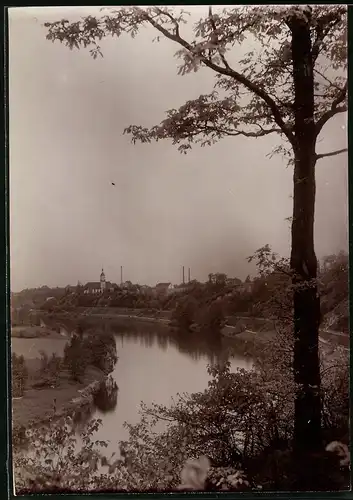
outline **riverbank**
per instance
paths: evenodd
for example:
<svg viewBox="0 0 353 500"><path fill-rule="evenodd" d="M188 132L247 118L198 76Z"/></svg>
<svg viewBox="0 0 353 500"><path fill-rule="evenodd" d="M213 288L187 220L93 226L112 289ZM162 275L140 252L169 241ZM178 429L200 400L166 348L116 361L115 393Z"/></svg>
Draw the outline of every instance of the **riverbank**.
<svg viewBox="0 0 353 500"><path fill-rule="evenodd" d="M11 337L16 338L25 338L30 339L39 338L62 339L66 336L63 334L50 328L37 326L27 325L23 325L19 326L15 326L11 328Z"/></svg>
<svg viewBox="0 0 353 500"><path fill-rule="evenodd" d="M14 354L23 356L27 374L22 378L24 386L21 397L12 398L12 418L15 440L24 429L40 426L48 423L63 416L70 415L77 424L87 417L93 409L97 398L101 398L110 374L117 360L115 341L113 335L105 333L103 338L95 333L90 333L82 339L77 338L74 343L69 344L62 338L58 339L54 334L52 339L44 338L14 338L12 346ZM18 384L24 374L23 370L14 372ZM64 364L64 354L66 345L70 346L67 360ZM108 386L108 399L112 395ZM80 362L80 357L84 357L84 363Z"/></svg>
<svg viewBox="0 0 353 500"><path fill-rule="evenodd" d="M14 433L22 427L29 428L39 426L66 415L70 415L87 405L91 405L94 393L99 387L102 381L106 380L106 374L102 371L92 366L87 367L86 371L79 382L73 382L70 378L70 374L65 370L58 374L55 380L55 385L41 386L41 379L38 375L40 367L40 359L31 359L25 360L29 375L29 378L27 386L22 397L12 399L12 420Z"/></svg>
<svg viewBox="0 0 353 500"><path fill-rule="evenodd" d="M98 323L102 320L108 320L111 322L116 322L117 327L123 327L140 323L152 325L157 324L163 327L170 327L171 323L170 316L170 311L162 311L148 315L144 312L136 310L105 308L98 308L82 309L70 313L55 315L47 315L48 321L56 320L63 322L75 320L84 323L88 323L93 320ZM273 337L276 329L274 321L264 318L245 317L241 316L235 317L226 317L226 324L221 331L222 335L230 339L235 340L237 344L244 345L245 350L253 351L256 346L260 351L264 342ZM346 350L349 350L350 344L350 338L347 334L326 329L320 329L320 340L321 344L327 343L335 347L341 347Z"/></svg>
<svg viewBox="0 0 353 500"><path fill-rule="evenodd" d="M28 359L28 353L16 351L16 342L13 342L13 350L18 354L23 354L30 373L28 388L22 398L13 400L13 426L40 425L44 422L71 412L80 405L84 406L89 404L90 398L82 398L80 392L89 385L93 388L103 380L106 375L95 367L88 367L80 384L74 383L70 380L69 374L64 372L60 374L59 384L53 387L33 387L33 374L39 370L40 364L40 359ZM263 354L266 343L275 337L275 331L272 323L272 330L270 323L264 319L248 318L232 318L232 325L227 324L222 330L222 336L235 354L240 354L247 358L258 358ZM104 316L100 310L98 314L85 315L84 321L92 329L99 325L103 319L110 319L109 328L118 326L119 329L124 329L126 325L139 329L139 324L144 323L144 329L154 330L156 323L169 330L169 321L164 318L157 318L137 316L124 314L116 315L108 314ZM41 335L37 344L50 338L56 339L55 344L65 344L66 341L60 333L46 326L34 329L30 326L27 335L23 328L23 338L26 343L35 331L49 330L49 335ZM321 339L320 349L324 357L331 360L337 344L327 339ZM64 320L62 316L56 318L51 315L48 325L52 323L63 324ZM341 339L340 335L330 335L335 339ZM255 325L258 329L254 331L250 327ZM16 341L21 342L21 338L15 338ZM75 317L80 321L80 314ZM58 356L63 356L58 351Z"/></svg>

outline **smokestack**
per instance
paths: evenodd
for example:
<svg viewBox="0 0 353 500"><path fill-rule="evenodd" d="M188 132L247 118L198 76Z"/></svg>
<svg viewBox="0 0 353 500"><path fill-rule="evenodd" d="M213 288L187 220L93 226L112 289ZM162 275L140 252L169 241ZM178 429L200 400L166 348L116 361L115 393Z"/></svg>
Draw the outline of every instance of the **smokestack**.
<svg viewBox="0 0 353 500"><path fill-rule="evenodd" d="M123 268L121 265L121 285L123 282Z"/></svg>
<svg viewBox="0 0 353 500"><path fill-rule="evenodd" d="M184 265L182 269L183 275L183 284L185 284L185 270Z"/></svg>
<svg viewBox="0 0 353 500"><path fill-rule="evenodd" d="M190 268L188 268L188 282L192 281L191 280L190 273Z"/></svg>

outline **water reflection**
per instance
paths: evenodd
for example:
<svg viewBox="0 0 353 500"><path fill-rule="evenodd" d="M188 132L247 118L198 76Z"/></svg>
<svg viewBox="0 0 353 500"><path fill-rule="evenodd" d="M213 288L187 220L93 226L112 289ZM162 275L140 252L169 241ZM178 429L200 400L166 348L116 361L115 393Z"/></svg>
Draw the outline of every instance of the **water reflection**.
<svg viewBox="0 0 353 500"><path fill-rule="evenodd" d="M104 413L112 412L116 409L118 397L118 386L114 379L110 376L107 380L102 382L98 391L94 394L93 403L95 408Z"/></svg>
<svg viewBox="0 0 353 500"><path fill-rule="evenodd" d="M167 327L163 327L163 332L159 329L150 331L145 331L143 326L141 330L121 331L115 328L113 330L116 336L121 342L121 346L124 347L124 342L126 339L140 345L141 347L152 348L158 347L161 351L165 352L170 348L176 349L181 353L189 356L196 361L206 356L210 363L214 363L220 358L224 359L225 352L230 350L226 346L226 341L219 332L191 332L185 331L171 332Z"/></svg>
<svg viewBox="0 0 353 500"><path fill-rule="evenodd" d="M224 359L225 352L230 350L227 347L227 341L220 332L214 331L188 332L190 331L171 331L167 325L153 322L133 320L118 317L113 319L107 318L87 317L79 321L80 327L84 330L91 330L96 327L113 333L120 338L122 347L126 338L140 344L141 347L150 348L154 348L158 346L159 350L165 352L170 348L174 348L183 354L189 355L192 359L196 361L203 357L207 357L210 363L214 363L220 358ZM72 328L72 321L67 326L68 329ZM65 320L61 320L61 324L65 326Z"/></svg>
<svg viewBox="0 0 353 500"><path fill-rule="evenodd" d="M100 383L99 388L93 394L91 399L87 399L86 403L75 410L72 419L76 432L80 432L92 418L96 411L102 412L104 414L114 412L117 406L118 394L118 385L111 375Z"/></svg>
<svg viewBox="0 0 353 500"><path fill-rule="evenodd" d="M165 325L142 321L94 318L85 318L81 326L85 330L104 330L114 333L116 344L118 359L110 378L114 383L109 392L106 387L101 389L94 398L89 410L78 418L79 426L90 418L100 418L103 424L99 431L98 439L111 442L108 451L116 451L119 441L128 439L128 433L123 423L127 422L134 424L140 420L140 404L142 400L148 406L154 403L169 406L178 393L192 393L205 390L210 379L207 369L208 365L221 364L230 360L233 371L237 368L250 368L251 361L231 351L233 342L216 332L196 332L172 331Z"/></svg>
<svg viewBox="0 0 353 500"><path fill-rule="evenodd" d="M118 442L129 438L124 422L133 424L139 422L140 417L139 411L141 400L149 406L153 403L169 406L179 393L192 393L205 390L210 380L210 376L207 370L207 365L222 364L230 359L233 371L237 368L247 368L251 366L251 362L241 356L230 357L229 341L220 335L203 332L170 332L166 327L152 331L145 331L142 326L140 331L116 331L115 335L119 360L112 374L119 387L119 404L115 411L108 414L98 411L95 416L104 422L97 438L111 442L107 452L115 452L118 448Z"/></svg>

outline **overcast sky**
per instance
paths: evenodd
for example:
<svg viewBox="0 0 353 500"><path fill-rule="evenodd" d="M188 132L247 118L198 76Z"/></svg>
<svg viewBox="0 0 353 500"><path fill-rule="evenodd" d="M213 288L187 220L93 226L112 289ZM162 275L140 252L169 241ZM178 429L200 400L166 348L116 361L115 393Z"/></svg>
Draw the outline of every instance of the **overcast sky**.
<svg viewBox="0 0 353 500"><path fill-rule="evenodd" d="M223 140L210 148L195 147L188 155L182 155L168 142L134 146L122 131L129 124L154 125L163 120L165 111L212 90L214 75L206 69L183 77L177 75L177 61L173 56L178 47L166 40L151 44L155 33L147 29L134 40L126 36L102 42L104 57L93 60L87 50L71 51L58 43L53 44L45 39L46 31L40 23L97 12L94 8L79 9L57 8L10 8L9 31L9 59L11 282L12 290L44 285L59 286L98 279L103 265L108 280L120 282L120 265L124 266L124 279L152 285L159 281L181 282L182 266L191 267L192 278L205 280L209 272L223 272L243 279L255 270L244 259L267 242L282 255L289 255L289 223L285 220L292 212L292 172L279 157L265 157L279 141L272 136L255 140L240 137ZM319 161L317 169L316 249L319 257L347 247L347 154ZM346 146L345 115L338 115L324 130L318 150L328 151ZM196 20L202 7L190 7Z"/></svg>

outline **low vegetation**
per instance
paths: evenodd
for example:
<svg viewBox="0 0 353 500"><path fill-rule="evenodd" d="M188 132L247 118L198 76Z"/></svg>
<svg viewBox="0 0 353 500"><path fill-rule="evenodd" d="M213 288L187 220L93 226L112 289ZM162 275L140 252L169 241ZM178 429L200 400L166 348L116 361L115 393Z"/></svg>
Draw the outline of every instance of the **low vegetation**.
<svg viewBox="0 0 353 500"><path fill-rule="evenodd" d="M98 331L88 332L84 337L81 331L73 335L71 339L66 345L64 355L64 364L69 369L71 376L74 381L80 381L88 365L94 366L105 373L109 373L113 368L117 360L116 345L114 335L110 332Z"/></svg>
<svg viewBox="0 0 353 500"><path fill-rule="evenodd" d="M132 309L136 315L157 316L162 312L168 317L172 317L180 327L189 329L194 322L202 329L219 328L225 320L231 324L232 318L237 316L278 319L282 314L282 299L276 304L273 299L274 291L277 298L284 296L290 284L290 277L280 269L272 269L270 273L260 274L254 278L251 289L247 291L228 283L226 274L216 273L216 278L203 283L192 280L182 291L175 294L155 296L150 292L143 292L137 284L126 290L117 288L115 292L107 292L100 296L83 294L81 288L75 292L61 291L61 295L55 303L44 300L40 306L49 313L71 312L73 316L79 307L100 309L104 315L105 305L111 310L124 310L127 315ZM319 265L318 284L321 296L321 323L323 327L348 333L348 256L344 251L337 254L325 257ZM22 306L13 313L15 324L35 324L39 322L37 315L29 311L29 306ZM28 290L21 300L29 300ZM48 289L46 294L50 295L53 289ZM291 315L287 307L286 314ZM19 304L20 297L15 302Z"/></svg>
<svg viewBox="0 0 353 500"><path fill-rule="evenodd" d="M229 490L298 490L298 464L293 458L291 445L293 433L294 398L295 388L288 355L291 339L279 334L265 345L264 355L250 371L240 370L232 372L228 363L208 368L211 379L207 388L199 393L178 395L170 407L155 404L149 407L142 405L140 422L135 425L126 424L129 431L129 439L121 444L120 458L105 457L104 449L107 443L97 442L94 438L94 431L98 429L100 422L90 421L84 431L84 443L81 449L74 448L77 437L69 421L57 423L44 431L39 429L31 443L45 461L33 460L25 463L20 450L15 451L14 461L19 492L83 490L118 491L155 491L184 489ZM339 441L348 446L349 417L348 359L342 356L338 372L333 364L322 371L322 386L324 449L318 456L310 456L300 471L301 489L330 490L348 488L348 464L341 466L339 456L324 450L333 441ZM201 475L185 474L185 464L202 456L206 456L209 464L202 487L198 487ZM64 445L67 450L59 461L58 456ZM164 430L160 432L160 423L164 423Z"/></svg>
<svg viewBox="0 0 353 500"><path fill-rule="evenodd" d="M63 367L63 359L53 352L50 358L45 351L40 351L40 367L38 373L40 380L32 386L36 388L43 387L56 387L59 383L60 375L62 371Z"/></svg>
<svg viewBox="0 0 353 500"><path fill-rule="evenodd" d="M18 356L14 353L12 353L12 393L13 397L22 397L24 393L27 379L28 379L28 370L26 366L24 356Z"/></svg>
<svg viewBox="0 0 353 500"><path fill-rule="evenodd" d="M347 352L337 348L335 356L321 359L321 378L320 397L322 409L321 427L323 444L321 452L314 454L308 453L305 460L298 462L293 446L295 415L295 398L297 389L292 370L294 343L291 312L292 283L287 278L288 262L273 255L267 246L254 255L259 271L259 280L267 285L256 288L262 299L257 304L259 313L272 314L276 332L262 338L261 356L254 356L253 369L232 371L228 362L209 367L210 382L205 390L199 393L178 395L171 406L141 404L141 421L134 425L126 423L130 438L120 444L120 459L114 460L104 455L105 443L94 441L93 432L99 424L88 420L83 448L74 453L68 451L63 463L57 460L55 448L47 449L52 438L72 450L76 437L68 422L37 434L34 447L42 455L51 454L48 463L29 462L24 468L28 473L27 477L20 469L24 464L20 449L15 454L15 465L19 479L19 491L58 491L88 489L103 491L151 491L201 489L212 491L222 489L233 491L252 490L336 490L349 488L349 469L347 460L329 450L334 449L349 449L349 372ZM67 346L64 361L75 377L78 357L104 370L102 360L112 353L114 359L114 337L106 332L82 334L80 330ZM222 300L215 301L212 308L205 302L203 307L197 307L197 299L186 295L178 301L172 317L186 331L196 321L208 323L214 336L222 314Z"/></svg>

